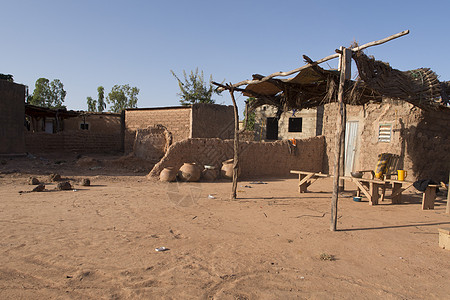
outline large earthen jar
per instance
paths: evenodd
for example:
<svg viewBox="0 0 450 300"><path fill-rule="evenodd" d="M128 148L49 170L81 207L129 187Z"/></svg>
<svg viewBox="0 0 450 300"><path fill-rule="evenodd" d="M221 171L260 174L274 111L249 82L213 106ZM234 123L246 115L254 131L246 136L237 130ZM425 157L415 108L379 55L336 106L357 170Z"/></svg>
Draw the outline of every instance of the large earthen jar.
<svg viewBox="0 0 450 300"><path fill-rule="evenodd" d="M178 170L176 168L172 167L167 167L163 169L160 174L160 181L169 182L175 181Z"/></svg>
<svg viewBox="0 0 450 300"><path fill-rule="evenodd" d="M218 176L218 171L214 168L216 167L210 166L205 166L205 168L202 172L202 180L211 182L216 180Z"/></svg>
<svg viewBox="0 0 450 300"><path fill-rule="evenodd" d="M199 181L201 174L201 169L197 164L193 163L184 163L182 167L180 168L179 172L179 176L181 180L190 182Z"/></svg>
<svg viewBox="0 0 450 300"><path fill-rule="evenodd" d="M222 178L228 179L232 179L233 175L233 159L230 159L223 162L222 163L221 174Z"/></svg>

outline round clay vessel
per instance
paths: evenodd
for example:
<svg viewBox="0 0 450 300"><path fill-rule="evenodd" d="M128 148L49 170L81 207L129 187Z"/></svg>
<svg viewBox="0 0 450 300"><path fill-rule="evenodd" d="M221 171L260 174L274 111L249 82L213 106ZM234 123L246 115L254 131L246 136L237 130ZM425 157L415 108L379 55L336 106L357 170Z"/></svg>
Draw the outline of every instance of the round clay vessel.
<svg viewBox="0 0 450 300"><path fill-rule="evenodd" d="M167 167L163 169L160 174L160 181L169 182L175 181L178 170L177 170L173 167Z"/></svg>
<svg viewBox="0 0 450 300"><path fill-rule="evenodd" d="M202 171L200 167L194 163L184 163L182 167L180 168L179 172L179 176L181 180L190 182L199 181L201 174Z"/></svg>
<svg viewBox="0 0 450 300"><path fill-rule="evenodd" d="M232 179L233 177L233 159L230 159L223 162L222 161L221 175L223 178L228 179Z"/></svg>
<svg viewBox="0 0 450 300"><path fill-rule="evenodd" d="M216 180L218 176L218 171L214 169L204 169L202 172L202 176L201 176L203 180L211 182Z"/></svg>

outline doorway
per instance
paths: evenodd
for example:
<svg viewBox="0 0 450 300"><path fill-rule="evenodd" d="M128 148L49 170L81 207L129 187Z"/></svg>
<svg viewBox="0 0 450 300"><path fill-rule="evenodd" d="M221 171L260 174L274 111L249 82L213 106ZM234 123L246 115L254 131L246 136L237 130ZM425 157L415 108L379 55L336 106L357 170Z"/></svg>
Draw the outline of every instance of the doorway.
<svg viewBox="0 0 450 300"><path fill-rule="evenodd" d="M267 118L266 129L266 139L269 140L277 140L278 138L278 119L274 117L269 117L271 118Z"/></svg>
<svg viewBox="0 0 450 300"><path fill-rule="evenodd" d="M344 169L345 171L344 176L350 176L350 172L354 171L355 162L355 158L357 147L358 121L350 121L346 123L345 140L345 165Z"/></svg>

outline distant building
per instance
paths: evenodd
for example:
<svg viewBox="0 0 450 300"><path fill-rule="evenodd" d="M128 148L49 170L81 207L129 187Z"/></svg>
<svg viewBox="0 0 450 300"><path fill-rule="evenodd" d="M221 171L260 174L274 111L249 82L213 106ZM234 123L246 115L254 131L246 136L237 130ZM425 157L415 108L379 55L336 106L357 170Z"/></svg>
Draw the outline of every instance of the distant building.
<svg viewBox="0 0 450 300"><path fill-rule="evenodd" d="M262 105L255 110L255 140L260 141L268 141L288 139L299 139L312 137L322 135L323 119L323 114L324 110L323 105L317 108L305 109L300 111L292 110L283 113L277 118L277 108L270 105Z"/></svg>

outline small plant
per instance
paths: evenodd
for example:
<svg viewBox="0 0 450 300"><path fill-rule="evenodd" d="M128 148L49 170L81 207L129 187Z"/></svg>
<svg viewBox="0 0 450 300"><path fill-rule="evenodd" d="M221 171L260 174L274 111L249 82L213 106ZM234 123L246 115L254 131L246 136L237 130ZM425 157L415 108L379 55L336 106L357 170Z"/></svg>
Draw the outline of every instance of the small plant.
<svg viewBox="0 0 450 300"><path fill-rule="evenodd" d="M325 253L321 253L320 256L320 260L327 261L334 261L335 259L334 255L332 255Z"/></svg>

